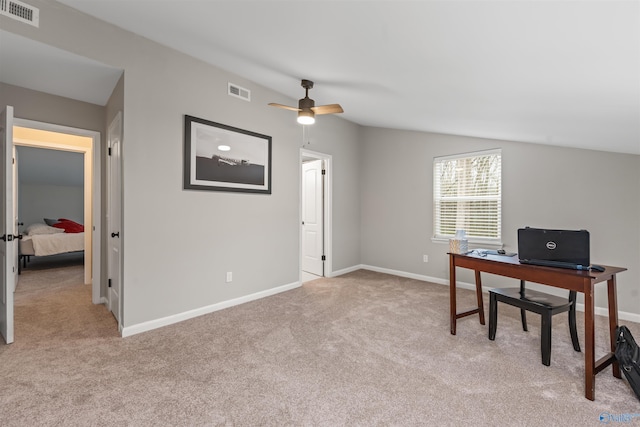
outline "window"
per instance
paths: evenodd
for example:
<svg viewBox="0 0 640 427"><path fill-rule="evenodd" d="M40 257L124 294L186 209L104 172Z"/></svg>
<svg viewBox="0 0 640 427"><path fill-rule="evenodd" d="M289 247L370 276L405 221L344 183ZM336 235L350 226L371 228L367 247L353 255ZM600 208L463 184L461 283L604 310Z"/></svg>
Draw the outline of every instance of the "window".
<svg viewBox="0 0 640 427"><path fill-rule="evenodd" d="M486 151L443 157L434 158L434 239L448 239L454 237L456 230L463 229L469 241L485 243L501 243L501 150Z"/></svg>

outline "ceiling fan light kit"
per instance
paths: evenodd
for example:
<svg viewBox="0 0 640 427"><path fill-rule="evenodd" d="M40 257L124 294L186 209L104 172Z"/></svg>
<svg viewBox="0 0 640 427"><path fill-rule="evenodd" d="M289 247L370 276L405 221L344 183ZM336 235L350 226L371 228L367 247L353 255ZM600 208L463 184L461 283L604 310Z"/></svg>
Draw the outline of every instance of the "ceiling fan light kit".
<svg viewBox="0 0 640 427"><path fill-rule="evenodd" d="M313 111L309 109L310 110L302 110L298 112L297 122L301 124L306 125L314 124L315 122L315 115Z"/></svg>
<svg viewBox="0 0 640 427"><path fill-rule="evenodd" d="M330 104L316 107L314 100L308 97L308 90L314 87L314 82L304 79L301 81L301 85L305 90L305 97L299 100L298 108L288 106L276 103L271 103L268 105L298 112L297 122L304 125L315 124L315 114L333 114L342 113L343 111L342 107L338 104Z"/></svg>

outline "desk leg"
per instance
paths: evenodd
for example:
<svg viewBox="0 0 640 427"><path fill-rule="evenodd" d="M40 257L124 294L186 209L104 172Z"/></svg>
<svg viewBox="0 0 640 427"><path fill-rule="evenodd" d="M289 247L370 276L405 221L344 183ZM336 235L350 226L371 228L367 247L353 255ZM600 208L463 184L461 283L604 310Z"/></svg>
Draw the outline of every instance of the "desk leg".
<svg viewBox="0 0 640 427"><path fill-rule="evenodd" d="M457 317L456 296L456 269L455 265L454 258L451 254L450 257L450 318L450 331L452 335L456 335L456 321Z"/></svg>
<svg viewBox="0 0 640 427"><path fill-rule="evenodd" d="M617 295L616 288L616 276L614 275L607 281L608 293L609 321L610 337L610 348L612 353L615 353L616 343L616 329L618 325ZM622 378L618 361L615 358L612 366L613 376L617 378Z"/></svg>
<svg viewBox="0 0 640 427"><path fill-rule="evenodd" d="M481 325L485 325L485 321L483 305L482 287L480 271L476 270L475 269L476 292L480 323Z"/></svg>
<svg viewBox="0 0 640 427"><path fill-rule="evenodd" d="M593 284L590 280L586 280L584 287L584 302L585 324L585 397L590 400L594 401L595 381L595 334L594 329L595 325L594 320L594 313Z"/></svg>

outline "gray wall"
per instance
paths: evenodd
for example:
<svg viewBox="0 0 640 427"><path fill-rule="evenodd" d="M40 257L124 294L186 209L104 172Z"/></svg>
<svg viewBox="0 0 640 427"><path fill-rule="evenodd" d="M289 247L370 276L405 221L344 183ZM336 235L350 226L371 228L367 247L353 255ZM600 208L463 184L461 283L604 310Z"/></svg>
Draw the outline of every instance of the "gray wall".
<svg viewBox="0 0 640 427"><path fill-rule="evenodd" d="M43 223L45 218L57 219L60 218L67 218L82 224L84 221L84 204L83 200L84 192L84 187L32 184L21 184L19 187L19 218L25 227L36 222Z"/></svg>
<svg viewBox="0 0 640 427"><path fill-rule="evenodd" d="M56 219L61 218L67 218L80 223L84 223L84 155L80 153L23 146L16 146L18 162L18 217L25 227L35 222L42 223L44 218Z"/></svg>
<svg viewBox="0 0 640 427"><path fill-rule="evenodd" d="M299 278L299 155L302 131L292 114L266 106L270 102L290 103L295 101L234 75L58 4L39 0L29 3L40 9L41 26L38 30L1 17L4 29L90 58L124 70L123 201L123 279L124 287L123 326L131 326L297 282ZM262 195L182 190L183 118L186 114L273 136L272 195ZM347 266L359 260L358 163L358 127L337 117L321 117L315 126L318 151L327 150L336 158L334 170L336 228L340 234L335 243L334 266ZM251 103L226 95L228 81L252 90ZM233 271L233 283L224 283L226 271Z"/></svg>
<svg viewBox="0 0 640 427"><path fill-rule="evenodd" d="M437 278L448 278L447 244L432 242L433 224L432 200L433 196L432 162L434 157L495 148L502 148L503 179L502 230L506 250L517 251L517 228L525 226L565 229L588 229L591 235L592 262L625 267L629 270L618 275L618 294L619 310L640 315L639 273L640 247L640 156L475 138L373 128L365 128L363 132L362 152L361 201L361 251L363 264ZM597 287L596 305L606 307L605 285ZM485 282L489 286L515 284L504 279L493 277ZM473 284L473 276L461 269L459 279ZM430 255L428 264L422 261L422 254Z"/></svg>
<svg viewBox="0 0 640 427"><path fill-rule="evenodd" d="M0 83L0 99L3 105L12 105L14 109L14 116L19 118L96 131L104 134L105 125L104 118L104 107L97 105L31 90L11 85Z"/></svg>

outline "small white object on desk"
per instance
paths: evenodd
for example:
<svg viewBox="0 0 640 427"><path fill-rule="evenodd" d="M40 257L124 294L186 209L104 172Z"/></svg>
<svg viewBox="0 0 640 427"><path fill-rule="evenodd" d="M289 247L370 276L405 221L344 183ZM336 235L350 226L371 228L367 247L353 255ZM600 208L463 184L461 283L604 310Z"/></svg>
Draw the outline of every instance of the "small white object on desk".
<svg viewBox="0 0 640 427"><path fill-rule="evenodd" d="M450 239L449 242L450 247L449 249L450 253L464 254L468 252L468 241L465 237L465 230L456 230L456 234L454 239Z"/></svg>

